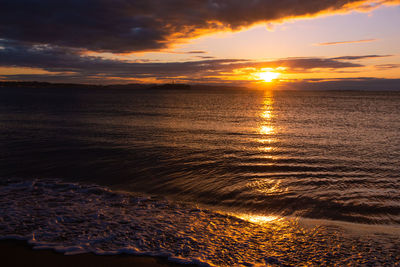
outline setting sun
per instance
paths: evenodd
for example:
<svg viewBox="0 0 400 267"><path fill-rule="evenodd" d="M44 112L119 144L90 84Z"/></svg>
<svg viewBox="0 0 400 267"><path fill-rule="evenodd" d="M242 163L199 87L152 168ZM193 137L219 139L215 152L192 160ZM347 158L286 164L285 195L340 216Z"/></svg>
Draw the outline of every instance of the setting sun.
<svg viewBox="0 0 400 267"><path fill-rule="evenodd" d="M280 76L280 73L268 71L264 72L262 72L257 74L258 77L265 82L271 82L276 79Z"/></svg>

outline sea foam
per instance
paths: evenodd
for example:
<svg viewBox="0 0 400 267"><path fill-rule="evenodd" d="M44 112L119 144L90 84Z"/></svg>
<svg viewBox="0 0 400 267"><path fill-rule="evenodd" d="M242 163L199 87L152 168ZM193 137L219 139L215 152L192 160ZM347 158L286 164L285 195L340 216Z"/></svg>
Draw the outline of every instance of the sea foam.
<svg viewBox="0 0 400 267"><path fill-rule="evenodd" d="M138 196L123 192L116 192L102 186L67 183L56 180L32 180L28 181L9 179L0 182L0 234L2 239L25 239L37 249L52 249L66 254L91 253L102 255L126 254L168 257L172 261L197 264L202 266L299 265L385 264L390 265L400 261L400 243L397 235L371 233L363 236L348 235L345 230L336 226L317 225L306 228L299 224L297 220L281 220L260 224L229 215L180 203L176 203L157 198Z"/></svg>

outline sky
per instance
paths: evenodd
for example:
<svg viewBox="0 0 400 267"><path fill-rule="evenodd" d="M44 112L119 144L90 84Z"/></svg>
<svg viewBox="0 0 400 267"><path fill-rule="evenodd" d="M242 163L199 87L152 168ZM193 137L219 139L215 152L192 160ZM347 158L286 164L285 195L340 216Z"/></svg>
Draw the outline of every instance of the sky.
<svg viewBox="0 0 400 267"><path fill-rule="evenodd" d="M231 84L257 87L288 84L348 81L368 82L382 80L400 82L400 0L302 0L246 0L78 0L62 1L52 0L2 0L0 4L0 80L107 84L118 83L156 83Z"/></svg>

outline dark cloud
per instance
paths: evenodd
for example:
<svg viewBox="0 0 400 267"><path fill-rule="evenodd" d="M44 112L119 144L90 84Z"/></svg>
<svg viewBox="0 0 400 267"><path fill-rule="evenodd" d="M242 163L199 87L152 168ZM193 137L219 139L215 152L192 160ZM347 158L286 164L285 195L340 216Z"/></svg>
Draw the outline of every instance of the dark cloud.
<svg viewBox="0 0 400 267"><path fill-rule="evenodd" d="M243 59L205 59L196 61L176 62L133 62L116 60L84 55L81 50L45 45L35 45L33 46L13 41L6 41L4 40L0 42L0 66L7 67L22 67L39 68L51 72L62 73L58 75L66 78L71 77L85 79L89 78L91 79L95 78L99 80L110 78L133 78L137 79L144 78L157 78L161 79L177 77L191 77L194 79L205 79L210 76L221 77L230 73L238 69L245 69L250 73L265 68L276 68L280 67L285 68L284 72L308 72L317 69L330 69L334 70L358 67L362 67L362 65L346 61L336 58L289 58L271 61L255 61Z"/></svg>
<svg viewBox="0 0 400 267"><path fill-rule="evenodd" d="M332 59L339 60L358 60L363 59L376 58L389 57L393 55L363 55L359 56L346 56L336 57Z"/></svg>
<svg viewBox="0 0 400 267"><path fill-rule="evenodd" d="M212 59L216 57L212 56L196 56L197 58L206 59Z"/></svg>
<svg viewBox="0 0 400 267"><path fill-rule="evenodd" d="M192 51L186 52L189 54L204 54L208 52L200 50L194 50L196 51Z"/></svg>
<svg viewBox="0 0 400 267"><path fill-rule="evenodd" d="M385 3L399 3L399 0L377 0L373 1L363 0L284 0L280 1L270 0L122 0L70 0L66 1L54 0L1 0L0 7L0 38L16 40L23 42L84 49L95 51L126 52L162 49L183 38L195 37L206 33L228 29L235 30L261 22L281 21L287 18L299 17L352 9L359 7L374 6Z"/></svg>
<svg viewBox="0 0 400 267"><path fill-rule="evenodd" d="M309 70L319 68L325 68L338 69L343 68L362 67L363 65L350 62L342 61L341 59L333 58L286 58L288 59L274 60L276 61L261 62L253 65L262 68L272 68L283 67L287 68L287 72L302 71Z"/></svg>
<svg viewBox="0 0 400 267"><path fill-rule="evenodd" d="M389 69L400 68L400 64L381 64L374 66L379 69L386 70L384 69Z"/></svg>
<svg viewBox="0 0 400 267"><path fill-rule="evenodd" d="M208 53L206 51L198 50L195 50L191 51L169 51L166 53L177 54L204 54Z"/></svg>

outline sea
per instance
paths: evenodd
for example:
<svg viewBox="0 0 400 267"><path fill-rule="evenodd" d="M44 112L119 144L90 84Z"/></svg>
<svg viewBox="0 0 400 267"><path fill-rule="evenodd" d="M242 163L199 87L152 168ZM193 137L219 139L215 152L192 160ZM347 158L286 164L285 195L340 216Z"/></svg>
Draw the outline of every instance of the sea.
<svg viewBox="0 0 400 267"><path fill-rule="evenodd" d="M184 90L72 88L0 88L0 239L25 239L36 249L51 249L67 254L92 253L103 255L126 254L167 257L170 261L212 266L400 266L400 91L381 91L279 91L204 87Z"/></svg>

